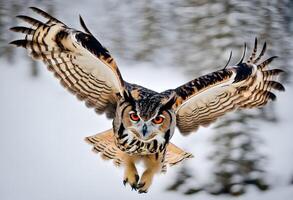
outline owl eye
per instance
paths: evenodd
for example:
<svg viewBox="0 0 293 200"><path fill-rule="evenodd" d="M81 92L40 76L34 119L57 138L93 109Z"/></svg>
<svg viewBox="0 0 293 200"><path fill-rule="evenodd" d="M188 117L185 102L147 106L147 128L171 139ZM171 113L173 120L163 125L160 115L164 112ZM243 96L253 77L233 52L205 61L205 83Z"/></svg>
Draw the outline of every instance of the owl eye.
<svg viewBox="0 0 293 200"><path fill-rule="evenodd" d="M164 121L164 117L160 116L158 116L151 121L156 124L160 124Z"/></svg>
<svg viewBox="0 0 293 200"><path fill-rule="evenodd" d="M131 120L134 121L139 121L140 119L138 115L134 112L131 112L129 115Z"/></svg>

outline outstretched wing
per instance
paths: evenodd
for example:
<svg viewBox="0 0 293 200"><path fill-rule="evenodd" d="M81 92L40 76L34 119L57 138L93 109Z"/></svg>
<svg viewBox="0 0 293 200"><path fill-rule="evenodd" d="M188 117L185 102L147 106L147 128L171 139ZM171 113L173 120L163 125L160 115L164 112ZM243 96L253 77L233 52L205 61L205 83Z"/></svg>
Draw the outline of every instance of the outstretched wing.
<svg viewBox="0 0 293 200"><path fill-rule="evenodd" d="M215 121L219 117L230 111L242 108L251 108L263 106L270 100L274 100L276 97L272 91L275 90L284 90L284 86L277 81L278 75L283 71L279 69L273 69L269 70L268 66L275 57L272 57L260 63L258 62L264 54L266 49L266 44L264 44L262 51L256 59L257 47L257 40L255 40L255 45L252 54L247 62L242 62L245 55L245 52L240 62L235 66L230 66L224 69L202 76L187 83L175 89L178 97L176 102L177 106L177 125L181 133L185 135L193 131L197 130L199 126L206 126Z"/></svg>
<svg viewBox="0 0 293 200"><path fill-rule="evenodd" d="M99 113L106 113L108 117L114 117L118 95L123 95L124 82L114 60L109 53L89 31L80 16L80 21L82 26L86 32L79 31L69 27L57 19L51 16L38 8L32 7L30 8L48 20L46 24L36 19L26 16L16 16L32 26L30 27L24 27L20 26L11 28L12 31L26 34L24 39L12 41L11 43L17 46L26 48L30 53L33 58L42 60L66 88L73 93L80 99L85 101L87 106L92 107Z"/></svg>

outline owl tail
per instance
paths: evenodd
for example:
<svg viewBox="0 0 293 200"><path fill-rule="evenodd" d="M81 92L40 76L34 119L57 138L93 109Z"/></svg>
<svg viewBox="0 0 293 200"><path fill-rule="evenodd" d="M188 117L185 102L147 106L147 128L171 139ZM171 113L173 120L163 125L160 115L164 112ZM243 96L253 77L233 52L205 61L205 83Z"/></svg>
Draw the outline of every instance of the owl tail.
<svg viewBox="0 0 293 200"><path fill-rule="evenodd" d="M114 134L112 129L97 134L92 136L86 137L85 140L90 144L94 146L93 151L97 153L101 153L101 157L104 159L108 160L112 159L114 163L116 166L120 166L123 162L124 152L123 152L115 145L114 140ZM167 149L164 165L162 171L162 172L166 171L166 165L172 166L177 164L188 158L192 158L194 156L191 154L186 152L175 145L171 143L168 144Z"/></svg>

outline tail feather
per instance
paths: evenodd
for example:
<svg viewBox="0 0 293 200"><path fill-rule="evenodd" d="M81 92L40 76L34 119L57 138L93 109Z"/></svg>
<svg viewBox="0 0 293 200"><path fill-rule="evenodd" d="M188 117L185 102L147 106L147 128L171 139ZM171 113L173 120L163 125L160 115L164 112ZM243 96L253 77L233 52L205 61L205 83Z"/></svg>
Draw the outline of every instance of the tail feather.
<svg viewBox="0 0 293 200"><path fill-rule="evenodd" d="M93 151L97 153L101 153L101 157L106 160L113 159L114 163L116 166L120 166L122 163L121 157L122 158L123 157L122 154L123 154L121 150L118 149L114 142L114 138L113 134L112 129L106 131L92 136L86 137L86 141L90 144L94 146L93 149Z"/></svg>
<svg viewBox="0 0 293 200"><path fill-rule="evenodd" d="M191 158L193 158L193 155L190 153L186 152L175 145L171 143L170 143L167 148L166 162L170 165L168 166L173 166L181 162L186 159Z"/></svg>
<svg viewBox="0 0 293 200"><path fill-rule="evenodd" d="M89 144L93 145L93 151L97 153L100 153L102 158L106 160L113 160L113 161L116 166L121 166L119 165L123 164L124 158L124 152L123 152L115 145L114 138L113 130L109 128L109 130L97 134L92 136L86 137L85 139ZM192 158L194 156L191 154L186 152L175 145L171 143L168 144L166 154L164 165L162 171L163 173L166 169L166 165L172 166L177 164L188 158Z"/></svg>

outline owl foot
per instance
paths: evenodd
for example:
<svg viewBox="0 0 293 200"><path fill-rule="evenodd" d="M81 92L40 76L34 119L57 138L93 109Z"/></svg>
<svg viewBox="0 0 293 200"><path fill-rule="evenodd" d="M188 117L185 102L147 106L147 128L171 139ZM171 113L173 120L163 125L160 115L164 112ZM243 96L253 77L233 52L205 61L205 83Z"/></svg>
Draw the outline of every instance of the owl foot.
<svg viewBox="0 0 293 200"><path fill-rule="evenodd" d="M139 176L136 168L134 164L130 162L126 166L124 174L124 178L123 183L124 185L129 184L131 186L132 190L136 190L137 189L137 185L139 180Z"/></svg>
<svg viewBox="0 0 293 200"><path fill-rule="evenodd" d="M149 170L149 169L145 171L142 176L140 181L139 182L137 186L138 190L138 193L147 193L148 190L152 183L153 178L154 174L155 174L153 170Z"/></svg>
<svg viewBox="0 0 293 200"><path fill-rule="evenodd" d="M149 155L144 157L144 161L146 168L141 177L137 186L138 192L139 193L147 193L150 186L151 186L153 179L154 175L161 170L162 166L161 161L161 157L159 160L158 156L154 155Z"/></svg>
<svg viewBox="0 0 293 200"><path fill-rule="evenodd" d="M125 187L127 183L128 184L131 186L131 189L136 191L138 188L139 175L138 174L134 174L134 177L133 175L129 176L129 174L125 179L124 177L123 184Z"/></svg>

